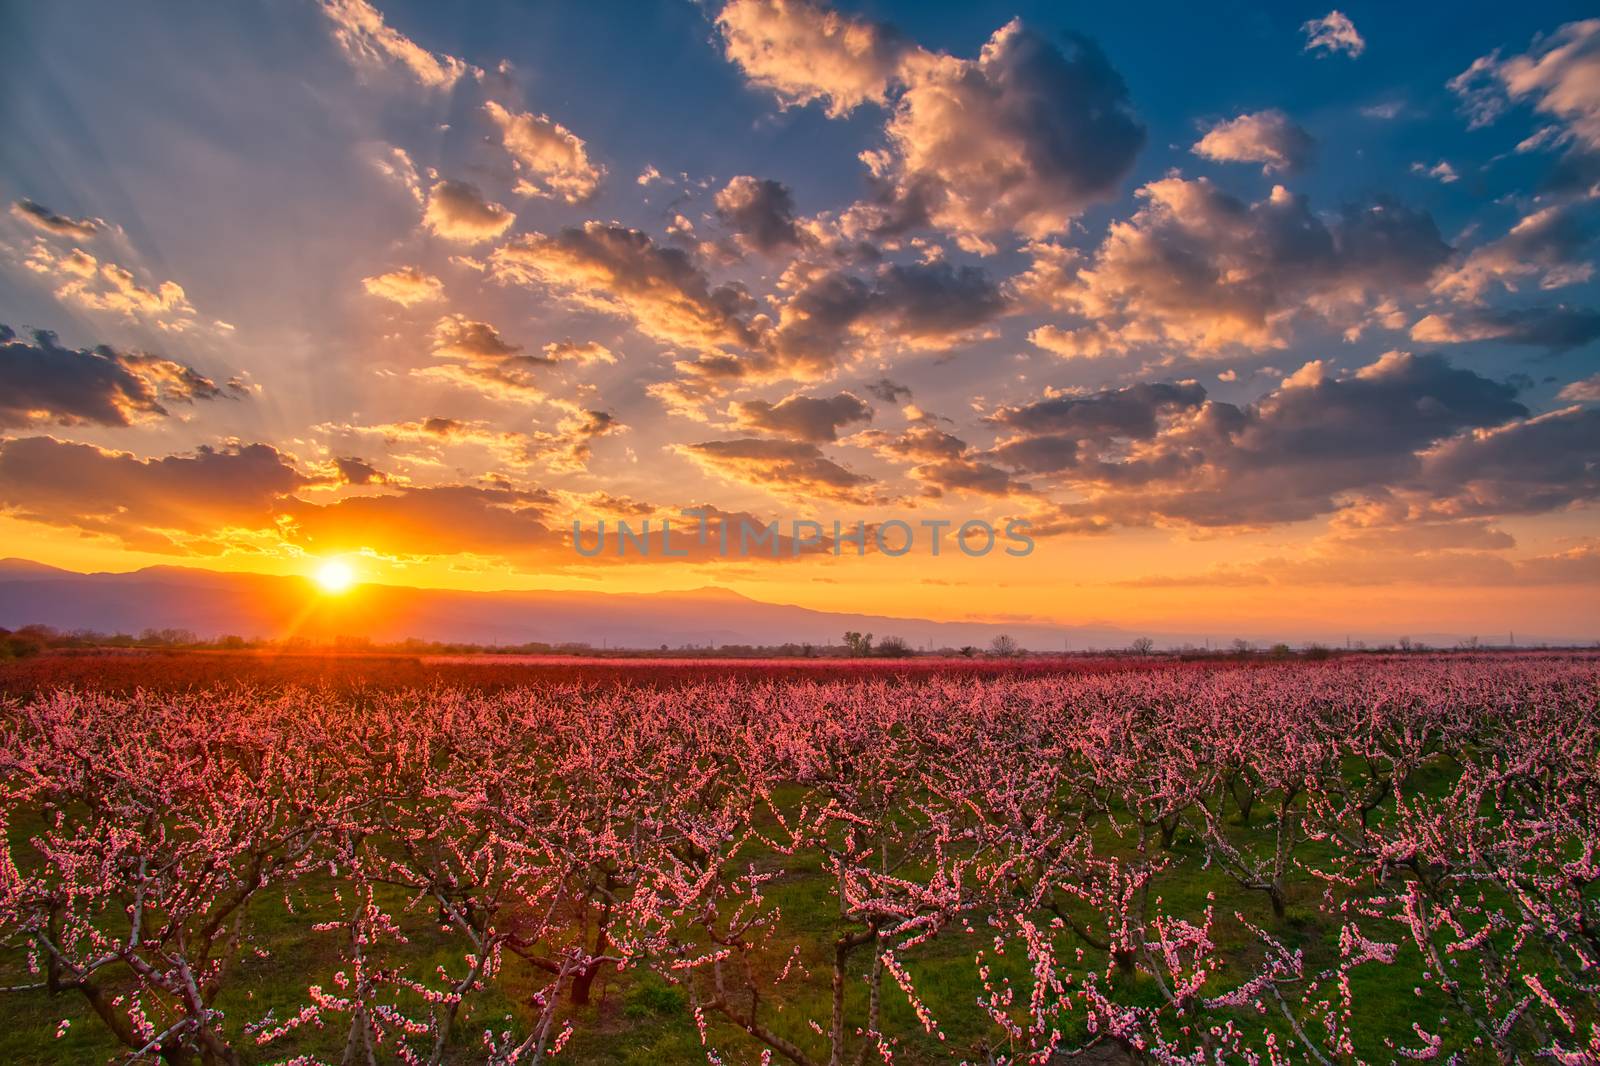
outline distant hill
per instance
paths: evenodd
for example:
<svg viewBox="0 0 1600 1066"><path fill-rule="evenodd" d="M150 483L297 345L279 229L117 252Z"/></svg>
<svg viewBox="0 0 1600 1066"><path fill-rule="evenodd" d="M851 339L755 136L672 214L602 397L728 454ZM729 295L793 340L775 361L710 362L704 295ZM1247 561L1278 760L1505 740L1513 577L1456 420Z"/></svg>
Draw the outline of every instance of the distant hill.
<svg viewBox="0 0 1600 1066"><path fill-rule="evenodd" d="M1125 648L1138 636L1150 636L1160 648L1204 642L1203 631L1135 631L1108 625L954 622L824 611L759 601L720 587L650 594L561 591L470 592L365 584L342 596L324 596L305 578L229 573L165 566L128 573L80 574L20 559L0 559L0 628L39 622L66 631L78 629L137 634L147 629L184 629L206 638L228 635L280 638L297 634L320 640L347 635L385 643L411 639L482 644L569 643L644 649L796 643L838 644L847 629L902 638L915 648L986 646L999 634L1009 634L1026 649L1047 651ZM1259 643L1316 639L1316 634L1211 632L1221 642L1240 635ZM1575 645L1588 641L1567 636L1519 634L1519 644ZM1433 647L1452 647L1464 634L1413 632L1410 636Z"/></svg>
<svg viewBox="0 0 1600 1066"><path fill-rule="evenodd" d="M949 622L830 612L757 601L727 589L712 587L673 593L625 594L582 591L468 592L367 584L339 597L321 596L307 579L160 567L128 573L79 574L21 560L0 560L0 627L40 623L61 629L137 633L147 629L187 629L203 637L361 636L383 643L411 638L484 644L575 643L631 648L794 643L837 644L847 629L901 637L915 647L985 645L1004 632L1026 647L1047 650L1123 647L1136 635L1116 628ZM1179 635L1149 634L1160 640L1180 641Z"/></svg>

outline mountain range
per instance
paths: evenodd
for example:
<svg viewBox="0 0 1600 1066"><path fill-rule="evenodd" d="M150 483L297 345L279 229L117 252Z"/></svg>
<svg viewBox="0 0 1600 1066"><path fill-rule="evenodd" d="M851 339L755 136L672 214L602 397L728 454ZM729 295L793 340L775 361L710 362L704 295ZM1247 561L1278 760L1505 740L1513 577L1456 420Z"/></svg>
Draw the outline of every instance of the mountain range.
<svg viewBox="0 0 1600 1066"><path fill-rule="evenodd" d="M182 629L209 639L228 634L251 638L360 636L382 643L416 639L483 644L579 643L620 648L668 648L795 643L838 644L847 630L899 636L915 647L984 646L1004 632L1026 647L1047 650L1124 647L1137 635L1113 627L937 621L823 611L756 600L716 586L681 592L508 591L472 592L364 583L341 596L322 596L307 578L156 567L125 573L82 574L19 559L0 559L0 626L11 628L38 622L65 631L84 629L137 634L150 629ZM1179 635L1150 634L1177 642Z"/></svg>
<svg viewBox="0 0 1600 1066"><path fill-rule="evenodd" d="M59 629L138 634L151 629L187 629L205 639L231 634L247 638L303 636L315 640L360 636L382 644L409 639L494 645L583 643L599 647L648 649L795 643L838 645L848 630L902 638L915 648L983 646L1005 633L1025 648L1046 651L1126 648L1135 637L1147 636L1163 647L1202 643L1208 639L1192 632L1134 631L1109 625L1065 625L1030 622L943 621L826 611L760 601L720 587L661 593L611 593L591 591L461 591L363 583L342 596L323 596L307 578L213 571L164 566L123 573L79 573L20 559L0 559L0 628L42 623ZM1412 636L1435 647L1454 645L1460 635L1416 632ZM1577 644L1580 639L1528 635L1518 643ZM1294 635L1244 633L1259 644Z"/></svg>

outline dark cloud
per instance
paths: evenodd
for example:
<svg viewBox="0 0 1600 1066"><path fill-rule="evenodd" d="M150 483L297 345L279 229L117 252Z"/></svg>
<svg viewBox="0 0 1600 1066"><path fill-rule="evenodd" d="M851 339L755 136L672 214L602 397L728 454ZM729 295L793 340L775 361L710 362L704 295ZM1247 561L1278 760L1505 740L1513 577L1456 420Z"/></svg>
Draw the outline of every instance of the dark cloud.
<svg viewBox="0 0 1600 1066"><path fill-rule="evenodd" d="M801 247L802 236L795 222L793 196L786 186L775 180L761 180L748 176L736 176L714 199L719 217L751 247L760 252L769 253Z"/></svg>
<svg viewBox="0 0 1600 1066"><path fill-rule="evenodd" d="M871 281L840 271L824 271L811 278L783 304L777 325L769 339L769 346L782 365L815 368L830 367L856 349L880 345L918 345L954 339L998 317L1008 307L1004 294L984 270L969 266L958 267L942 262L884 266Z"/></svg>
<svg viewBox="0 0 1600 1066"><path fill-rule="evenodd" d="M872 416L872 409L859 398L847 391L831 397L792 395L775 404L758 400L742 402L735 405L735 413L742 427L773 433L794 439L816 443L836 441L840 427L856 422L869 421Z"/></svg>
<svg viewBox="0 0 1600 1066"><path fill-rule="evenodd" d="M333 461L341 480L347 484L360 486L383 483L386 477L372 464L358 457L337 457Z"/></svg>
<svg viewBox="0 0 1600 1066"><path fill-rule="evenodd" d="M1030 434L1064 434L1096 440L1115 438L1147 440L1155 436L1164 416L1198 407L1207 397L1203 387L1193 384L1140 383L1131 386L1085 394L1065 394L1021 406L1000 408L988 420L1007 428Z"/></svg>
<svg viewBox="0 0 1600 1066"><path fill-rule="evenodd" d="M74 218L55 213L45 206L28 199L21 199L12 204L11 211L14 216L40 230L60 236L72 237L81 240L88 240L97 235L105 226L102 220L91 218Z"/></svg>
<svg viewBox="0 0 1600 1066"><path fill-rule="evenodd" d="M911 389L885 377L862 386L871 395L885 403L892 404L911 399L913 393Z"/></svg>
<svg viewBox="0 0 1600 1066"><path fill-rule="evenodd" d="M1155 510L1200 525L1220 526L1303 519L1337 510L1340 495L1356 491L1378 491L1410 478L1419 467L1418 451L1467 429L1496 426L1527 414L1513 387L1452 366L1440 356L1392 353L1351 376L1337 379L1305 372L1259 402L1241 410L1213 402L1193 425L1180 425L1162 441L1158 457L1182 462L1190 468L1180 483L1164 490Z"/></svg>
<svg viewBox="0 0 1600 1066"><path fill-rule="evenodd" d="M11 328L0 323L0 428L46 423L124 426L141 419L168 415L166 404L215 399L226 391L189 366L151 354L123 351L102 344L92 349L70 349L60 346L54 333L42 330L33 331L31 344L19 339Z"/></svg>
<svg viewBox="0 0 1600 1066"><path fill-rule="evenodd" d="M992 463L974 459L957 458L921 464L909 470L910 476L924 486L926 495L937 498L951 491L999 498L1012 497L1029 491L1029 485L1014 480L1010 473Z"/></svg>
<svg viewBox="0 0 1600 1066"><path fill-rule="evenodd" d="M1576 503L1600 499L1600 409L1574 408L1512 423L1485 433L1468 434L1445 442L1425 456L1414 484L1437 500L1433 509L1456 515L1482 515L1543 512L1565 508Z"/></svg>
<svg viewBox="0 0 1600 1066"><path fill-rule="evenodd" d="M53 525L117 537L128 545L166 551L189 539L205 539L224 529L260 530L272 528L277 506L288 494L310 482L285 455L266 444L233 444L218 448L203 447L190 454L148 459L46 437L30 437L0 441L0 508L13 515Z"/></svg>
<svg viewBox="0 0 1600 1066"><path fill-rule="evenodd" d="M926 461L956 460L967 454L968 448L967 442L935 425L933 420L925 417L913 423L901 432L869 431L856 434L851 441L871 448L884 458Z"/></svg>
<svg viewBox="0 0 1600 1066"><path fill-rule="evenodd" d="M989 452L995 462L1020 470L1053 475L1095 497L1075 510L1082 517L1098 516L1132 524L1171 521L1203 526L1243 526L1295 521L1337 511L1347 493L1388 491L1420 476L1423 451L1466 430L1496 427L1527 415L1514 387L1450 365L1441 356L1392 353L1350 376L1330 377L1321 363L1311 363L1258 403L1242 406L1208 400L1200 386L1139 386L1084 396L1066 396L997 411L990 420L1016 432Z"/></svg>
<svg viewBox="0 0 1600 1066"><path fill-rule="evenodd" d="M872 479L848 470L824 455L816 445L808 442L752 438L727 440L715 440L684 446L685 453L712 472L737 482L777 492L860 502L864 499L863 490Z"/></svg>
<svg viewBox="0 0 1600 1066"><path fill-rule="evenodd" d="M1000 408L987 420L1015 433L996 445L990 454L994 460L1018 470L1040 474L1057 474L1077 467L1081 445L1102 449L1117 441L1150 441L1173 416L1198 410L1206 399L1205 389L1193 384L1140 383L1133 386L1080 395L1063 395L1020 406Z"/></svg>
<svg viewBox="0 0 1600 1066"><path fill-rule="evenodd" d="M422 430L427 433L439 436L450 436L466 428L466 424L458 419L435 416L426 418L421 424Z"/></svg>
<svg viewBox="0 0 1600 1066"><path fill-rule="evenodd" d="M906 474L921 486L923 495L937 499L950 491L998 497L1006 497L1030 492L1029 486L1015 480L1009 472L973 450L966 441L940 427L939 423L945 420L919 412L908 426L901 432L869 431L856 434L850 438L850 443L870 448L881 458L898 463L910 461Z"/></svg>
<svg viewBox="0 0 1600 1066"><path fill-rule="evenodd" d="M1515 309L1476 309L1428 315L1411 328L1412 339L1426 343L1456 343L1488 340L1547 349L1552 352L1560 352L1586 345L1600 337L1600 311L1559 306Z"/></svg>
<svg viewBox="0 0 1600 1066"><path fill-rule="evenodd" d="M685 250L657 245L647 234L620 225L589 222L551 236L531 233L494 251L493 270L501 279L546 286L582 305L626 317L643 333L665 343L715 350L725 345L753 346L758 334L743 318L754 310L754 301L741 285L713 286L703 268Z"/></svg>
<svg viewBox="0 0 1600 1066"><path fill-rule="evenodd" d="M384 495L350 497L323 505L299 499L294 493L317 482L296 470L291 458L266 444L236 444L150 459L42 437L0 441L0 509L13 516L117 538L131 547L160 552L215 553L232 532L274 532L289 542L314 552L373 550L389 555L478 554L527 559L561 550L561 539L542 518L557 501L543 490L455 485L422 488L408 487Z"/></svg>

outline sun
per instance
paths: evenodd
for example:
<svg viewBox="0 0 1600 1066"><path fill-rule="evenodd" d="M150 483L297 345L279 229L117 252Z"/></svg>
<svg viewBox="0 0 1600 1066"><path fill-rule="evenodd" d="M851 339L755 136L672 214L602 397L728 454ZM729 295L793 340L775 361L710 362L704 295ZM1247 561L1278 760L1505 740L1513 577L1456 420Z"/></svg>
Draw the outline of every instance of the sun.
<svg viewBox="0 0 1600 1066"><path fill-rule="evenodd" d="M354 584L356 575L352 567L343 561L335 559L324 562L316 572L315 581L326 594L340 594L345 592Z"/></svg>

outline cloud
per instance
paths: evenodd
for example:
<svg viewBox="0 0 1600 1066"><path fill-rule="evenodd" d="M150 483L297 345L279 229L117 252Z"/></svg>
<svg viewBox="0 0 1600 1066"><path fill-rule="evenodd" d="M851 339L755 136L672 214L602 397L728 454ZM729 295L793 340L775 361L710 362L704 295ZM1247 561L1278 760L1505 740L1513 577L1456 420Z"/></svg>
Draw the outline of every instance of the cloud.
<svg viewBox="0 0 1600 1066"><path fill-rule="evenodd" d="M1466 302L1477 302L1495 288L1515 291L1523 281L1533 281L1541 289L1552 289L1586 281L1593 275L1593 265L1586 256L1600 231L1600 202L1580 201L1549 205L1522 217L1505 235L1471 250L1456 266L1441 272L1432 285L1435 293Z"/></svg>
<svg viewBox="0 0 1600 1066"><path fill-rule="evenodd" d="M378 173L404 190L419 206L424 203L425 197L420 175L410 155L405 149L390 145L377 145L370 151L369 162Z"/></svg>
<svg viewBox="0 0 1600 1066"><path fill-rule="evenodd" d="M23 199L13 202L10 210L13 215L36 229L59 236L71 237L81 240L90 240L107 227L103 220L92 218L74 218L57 214L44 206L28 199Z"/></svg>
<svg viewBox="0 0 1600 1066"><path fill-rule="evenodd" d="M1430 167L1422 162L1411 163L1410 170L1413 174L1431 178L1438 181L1442 184L1453 184L1459 180L1459 175L1449 162L1442 160Z"/></svg>
<svg viewBox="0 0 1600 1066"><path fill-rule="evenodd" d="M360 486L385 483L386 479L385 475L370 463L359 457L337 457L332 461L340 479L345 484Z"/></svg>
<svg viewBox="0 0 1600 1066"><path fill-rule="evenodd" d="M473 320L462 314L450 314L439 319L431 332L432 352L436 358L453 361L448 365L431 367L415 372L421 376L440 379L473 389L491 398L545 399L544 392L533 379L532 370L554 365L556 360L548 355L528 355L522 346L508 343L490 323Z"/></svg>
<svg viewBox="0 0 1600 1066"><path fill-rule="evenodd" d="M1511 103L1527 103L1537 112L1559 119L1580 149L1600 153L1600 18L1567 23L1548 35L1537 38L1528 52L1501 59L1497 53L1479 58L1465 71L1450 81L1449 87L1460 97L1475 127L1495 120Z"/></svg>
<svg viewBox="0 0 1600 1066"><path fill-rule="evenodd" d="M500 132L503 145L514 160L522 176L515 189L521 195L561 199L570 204L582 203L594 195L607 172L605 167L591 162L584 141L565 127L546 116L512 112L492 100L485 104L485 110Z"/></svg>
<svg viewBox="0 0 1600 1066"><path fill-rule="evenodd" d="M1425 455L1414 485L1432 497L1431 512L1459 516L1542 513L1600 499L1600 409L1573 407L1445 440Z"/></svg>
<svg viewBox="0 0 1600 1066"><path fill-rule="evenodd" d="M832 499L849 502L867 502L863 488L871 483L871 479L848 470L825 456L815 444L799 441L751 438L716 440L682 446L679 450L709 472L734 482L789 496Z"/></svg>
<svg viewBox="0 0 1600 1066"><path fill-rule="evenodd" d="M1173 418L1194 413L1204 404L1206 393L1201 386L1189 384L1141 383L1130 386L1086 394L1064 394L1027 404L998 408L986 420L1010 433L988 453L998 463L1025 472L1049 475L1072 471L1100 451L1112 451L1130 442L1152 441Z"/></svg>
<svg viewBox="0 0 1600 1066"><path fill-rule="evenodd" d="M480 448L492 453L498 461L512 467L525 467L532 463L535 452L531 441L525 433L494 428L486 422L431 415L426 418L369 425L333 425L322 428L342 434L378 438L402 460L437 466L445 448L458 446Z"/></svg>
<svg viewBox="0 0 1600 1066"><path fill-rule="evenodd" d="M322 0L321 9L332 22L333 35L352 63L360 67L383 69L392 64L403 68L418 84L431 89L449 89L468 72L481 73L458 58L445 54L431 53L386 23L382 14L368 0Z"/></svg>
<svg viewBox="0 0 1600 1066"><path fill-rule="evenodd" d="M993 34L973 61L930 51L909 43L889 27L844 15L815 3L778 0L733 0L718 19L728 56L752 83L773 90L785 106L826 99L830 116L838 117L867 102L889 107L885 148L862 153L878 193L850 212L851 228L887 236L928 224L951 233L969 250L992 252L991 236L1012 231L1032 238L1060 231L1089 205L1112 198L1144 142L1145 130L1131 113L1125 84L1092 41L1076 34L1061 35L1059 45L1012 20Z"/></svg>
<svg viewBox="0 0 1600 1066"><path fill-rule="evenodd" d="M547 490L501 485L386 486L392 491L348 496L328 503L311 502L296 494L320 481L298 471L291 457L266 444L235 443L151 459L46 437L0 440L0 510L12 517L116 539L133 549L183 555L208 555L288 546L310 553L370 551L392 557L475 555L546 565L577 560L553 517L561 502ZM373 488L388 482L370 462L342 457L332 463L346 485Z"/></svg>
<svg viewBox="0 0 1600 1066"><path fill-rule="evenodd" d="M371 425L335 425L322 427L335 433L378 438L402 461L434 468L444 465L448 449L471 448L486 450L497 462L520 470L542 463L551 470L568 471L583 469L590 457L593 441L624 428L612 414L568 404L558 404L561 415L552 432L499 429L486 422L439 416ZM497 367L467 368L460 380L467 384L481 383L482 390L494 396Z"/></svg>
<svg viewBox="0 0 1600 1066"><path fill-rule="evenodd" d="M574 411L558 425L558 432L541 442L545 445L547 464L554 470L573 471L586 469L592 454L592 445L595 440L614 433L622 432L625 428L615 415L606 411L588 409Z"/></svg>
<svg viewBox="0 0 1600 1066"><path fill-rule="evenodd" d="M1130 386L1084 394L1064 394L1023 405L998 408L987 420L996 425L1031 435L1054 434L1100 441L1109 439L1150 440L1158 433L1163 417L1195 409L1206 400L1205 388L1195 384L1139 383Z"/></svg>
<svg viewBox="0 0 1600 1066"><path fill-rule="evenodd" d="M1304 51L1319 51L1329 55L1343 53L1352 58L1359 57L1365 49L1366 43L1350 19L1338 10L1333 10L1321 18L1307 21L1301 28L1307 39Z"/></svg>
<svg viewBox="0 0 1600 1066"><path fill-rule="evenodd" d="M1318 362L1287 378L1279 389L1246 406L1209 400L1200 386L1146 384L1082 395L1065 395L995 411L989 421L1012 432L987 453L1000 465L1054 477L1089 498L1062 511L1065 517L1136 524L1161 522L1203 527L1255 526L1297 521L1340 510L1353 494L1386 492L1425 481L1423 452L1466 431L1498 427L1527 415L1513 387L1450 365L1443 357L1392 352L1350 375L1335 378Z"/></svg>
<svg viewBox="0 0 1600 1066"><path fill-rule="evenodd" d="M546 357L553 362L573 362L586 366L598 363L615 364L618 360L616 354L602 344L592 341L577 343L568 338L558 342L547 343L543 348Z"/></svg>
<svg viewBox="0 0 1600 1066"><path fill-rule="evenodd" d="M42 330L33 331L31 344L19 339L11 328L0 323L0 428L42 424L123 426L169 414L166 404L215 399L225 391L190 366L151 354L123 351L102 344L92 349L70 349L60 346L54 333Z"/></svg>
<svg viewBox="0 0 1600 1066"><path fill-rule="evenodd" d="M230 444L219 448L202 447L190 454L151 459L46 437L29 437L0 441L0 509L15 517L117 538L132 547L169 552L196 541L212 541L232 530L264 530L272 527L277 506L289 493L309 483L286 456L266 444Z"/></svg>
<svg viewBox="0 0 1600 1066"><path fill-rule="evenodd" d="M987 250L987 237L1009 231L1035 238L1060 231L1088 206L1113 197L1145 142L1145 130L1132 113L1125 84L1092 40L1076 34L1062 35L1062 48L1013 20L993 34L975 61L921 52L908 56L900 71L904 86L885 129L890 149L864 156L877 181L884 183L903 212L907 206L975 250Z"/></svg>
<svg viewBox="0 0 1600 1066"><path fill-rule="evenodd" d="M829 115L839 118L863 103L883 103L902 57L913 47L888 26L844 15L807 0L730 0L716 19L728 59L740 67L749 83L774 92L782 106L802 106L814 101L824 101Z"/></svg>
<svg viewBox="0 0 1600 1066"><path fill-rule="evenodd" d="M773 433L791 439L820 443L836 441L840 428L851 423L869 421L872 416L872 408L850 392L843 392L831 397L790 396L774 404L759 399L735 404L734 412L741 428Z"/></svg>
<svg viewBox="0 0 1600 1066"><path fill-rule="evenodd" d="M753 310L754 302L740 286L713 286L702 267L684 250L657 245L646 233L616 224L589 222L551 236L531 233L496 250L491 257L493 273L501 280L547 287L584 306L629 319L641 333L663 342L714 351L728 345L753 345L757 334L741 317Z"/></svg>
<svg viewBox="0 0 1600 1066"><path fill-rule="evenodd" d="M545 518L554 499L545 492L504 487L449 485L430 487L409 487L394 493L350 497L328 504L315 504L296 499L285 501L284 510L291 522L285 536L310 552L325 554L371 551L386 555L415 556L471 554L522 560L546 559L565 550L563 536Z"/></svg>
<svg viewBox="0 0 1600 1066"><path fill-rule="evenodd" d="M442 282L437 278L427 274L416 266L407 266L382 274L363 279L363 286L368 293L394 302L406 308L422 303L435 301L443 297L444 291Z"/></svg>
<svg viewBox="0 0 1600 1066"><path fill-rule="evenodd" d="M789 189L780 182L741 175L734 178L715 196L715 206L719 216L750 247L760 252L769 253L802 246L802 235L795 222L793 198Z"/></svg>
<svg viewBox="0 0 1600 1066"><path fill-rule="evenodd" d="M1244 114L1216 124L1193 147L1193 153L1215 161L1261 163L1265 172L1282 171L1294 173L1302 170L1311 162L1316 144L1311 136L1279 109Z"/></svg>
<svg viewBox="0 0 1600 1066"><path fill-rule="evenodd" d="M1044 241L1030 247L1035 266L1016 280L1015 289L1023 299L1080 316L1079 324L1034 334L1035 343L1066 356L1094 357L1156 344L1178 345L1197 353L1213 353L1234 345L1253 350L1286 347L1297 321L1310 320L1355 330L1397 295L1423 286L1450 252L1429 215L1386 200L1346 207L1329 223L1312 212L1305 198L1276 186L1267 198L1249 205L1223 192L1206 179L1188 180L1174 176L1148 183L1137 192L1142 206L1130 219L1112 223L1092 257Z"/></svg>
<svg viewBox="0 0 1600 1066"><path fill-rule="evenodd" d="M1141 334L1134 328L1110 328L1102 324L1091 323L1066 330L1053 325L1037 327L1029 332L1028 341L1039 348L1065 359L1093 359L1125 353L1135 342L1136 337L1140 340L1155 340L1156 334Z"/></svg>
<svg viewBox="0 0 1600 1066"><path fill-rule="evenodd" d="M498 203L486 202L475 185L459 181L447 180L435 183L430 191L423 219L424 224L437 235L454 241L477 242L495 238L505 232L515 221L516 215Z"/></svg>
<svg viewBox="0 0 1600 1066"><path fill-rule="evenodd" d="M913 396L912 389L885 377L862 386L871 395L885 403L894 404L903 399L908 400Z"/></svg>
<svg viewBox="0 0 1600 1066"><path fill-rule="evenodd" d="M1012 498L1028 493L1029 485L1016 481L1008 471L987 461L959 458L920 464L907 471L911 477L924 486L924 494L937 499L949 491L997 498Z"/></svg>
<svg viewBox="0 0 1600 1066"><path fill-rule="evenodd" d="M908 409L913 420L901 432L865 431L850 437L850 443L870 448L880 457L896 463L911 462L905 473L921 486L923 496L940 499L947 491L1001 498L1026 495L1030 486L1016 481L1009 472L970 448L967 442L940 428L938 418Z"/></svg>
<svg viewBox="0 0 1600 1066"><path fill-rule="evenodd" d="M934 419L925 416L917 419L898 433L879 430L862 431L851 438L851 443L871 448L881 457L893 460L908 459L924 463L959 460L968 454L967 442L940 428Z"/></svg>
<svg viewBox="0 0 1600 1066"><path fill-rule="evenodd" d="M29 251L22 265L35 273L58 281L55 291L57 298L92 310L118 313L125 317L146 319L169 331L181 332L193 326L195 311L181 285L171 280L160 281L152 288L139 283L132 271L114 262L101 260L77 247L65 253L57 253L40 239Z"/></svg>
<svg viewBox="0 0 1600 1066"><path fill-rule="evenodd" d="M521 355L523 347L507 343L490 323L471 320L459 313L442 317L436 324L432 334L433 354L477 363L496 364L514 358L529 359ZM538 365L548 365L551 360L533 359Z"/></svg>
<svg viewBox="0 0 1600 1066"><path fill-rule="evenodd" d="M1600 311L1559 306L1501 310L1473 309L1464 311L1431 314L1418 321L1411 329L1411 339L1425 343L1457 343L1490 340L1544 348L1552 352L1560 352L1585 345L1600 337Z"/></svg>
<svg viewBox="0 0 1600 1066"><path fill-rule="evenodd" d="M1600 403L1600 372L1587 378L1569 383L1562 388L1558 394L1558 399L1573 403Z"/></svg>
<svg viewBox="0 0 1600 1066"><path fill-rule="evenodd" d="M1002 314L1008 305L1004 294L984 270L970 266L956 267L943 260L935 262L884 266L869 281L843 271L821 270L794 278L797 287L780 305L778 321L767 340L780 366L815 378L864 347L924 347L948 343L966 335Z"/></svg>

